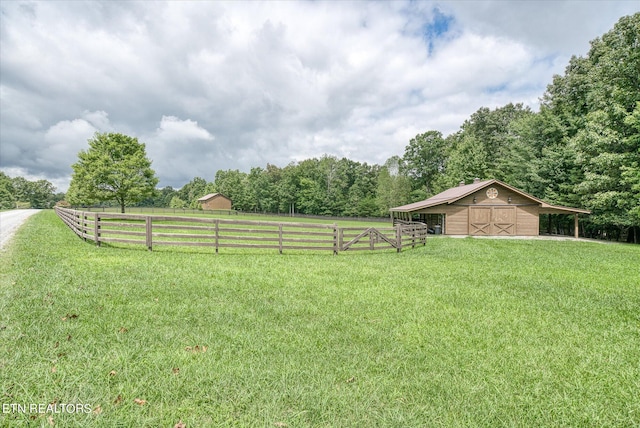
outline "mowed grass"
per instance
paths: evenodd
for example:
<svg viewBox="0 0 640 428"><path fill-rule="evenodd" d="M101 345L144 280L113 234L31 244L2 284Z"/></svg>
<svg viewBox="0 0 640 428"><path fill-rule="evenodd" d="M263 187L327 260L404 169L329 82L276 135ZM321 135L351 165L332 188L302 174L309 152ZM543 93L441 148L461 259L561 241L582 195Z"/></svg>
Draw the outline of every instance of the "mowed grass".
<svg viewBox="0 0 640 428"><path fill-rule="evenodd" d="M0 402L4 404L88 404L90 414L0 412L0 426L173 427L181 421L186 427L234 426L293 427L620 426L640 426L640 246L558 241L433 238L414 250L352 253L298 252L281 255L272 250L227 250L216 255L189 248L164 248L149 253L142 247L119 248L106 245L99 248L76 237L51 211L45 211L29 219L8 250L0 254Z"/></svg>

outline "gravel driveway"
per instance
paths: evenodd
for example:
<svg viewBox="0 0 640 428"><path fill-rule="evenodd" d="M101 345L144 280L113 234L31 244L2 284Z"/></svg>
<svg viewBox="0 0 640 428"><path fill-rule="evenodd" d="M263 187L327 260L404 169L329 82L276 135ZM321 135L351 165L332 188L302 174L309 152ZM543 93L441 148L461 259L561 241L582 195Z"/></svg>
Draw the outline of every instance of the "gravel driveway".
<svg viewBox="0 0 640 428"><path fill-rule="evenodd" d="M10 239L16 231L28 217L40 211L37 209L23 209L21 210L13 210L0 212L0 249L4 248L9 243Z"/></svg>

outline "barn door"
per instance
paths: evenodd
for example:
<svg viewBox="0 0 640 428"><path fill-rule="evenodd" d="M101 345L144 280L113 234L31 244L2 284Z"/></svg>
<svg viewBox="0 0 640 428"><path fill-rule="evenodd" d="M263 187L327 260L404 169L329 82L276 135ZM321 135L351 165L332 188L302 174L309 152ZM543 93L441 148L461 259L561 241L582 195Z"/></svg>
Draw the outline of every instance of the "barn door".
<svg viewBox="0 0 640 428"><path fill-rule="evenodd" d="M515 207L493 207L493 216L492 220L493 224L493 235L514 235L516 231L516 214Z"/></svg>
<svg viewBox="0 0 640 428"><path fill-rule="evenodd" d="M492 212L491 207L469 207L469 235L477 235L484 236L491 235L491 222Z"/></svg>
<svg viewBox="0 0 640 428"><path fill-rule="evenodd" d="M469 208L469 234L478 236L503 235L515 235L516 231L516 214L515 207L511 206L501 207L490 207L474 206Z"/></svg>

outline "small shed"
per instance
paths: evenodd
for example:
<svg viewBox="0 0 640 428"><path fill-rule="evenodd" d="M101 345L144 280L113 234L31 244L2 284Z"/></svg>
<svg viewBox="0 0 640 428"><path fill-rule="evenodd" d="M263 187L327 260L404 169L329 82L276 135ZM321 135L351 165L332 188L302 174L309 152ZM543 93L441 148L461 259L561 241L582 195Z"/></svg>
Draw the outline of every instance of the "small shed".
<svg viewBox="0 0 640 428"><path fill-rule="evenodd" d="M392 219L410 220L416 215L423 221L431 225L436 224L441 227L442 233L452 235L491 236L535 236L539 234L539 214L574 214L575 234L578 238L578 214L590 214L589 210L552 205L496 179L482 181L477 178L471 185L461 182L459 186L444 191L426 200L390 209Z"/></svg>
<svg viewBox="0 0 640 428"><path fill-rule="evenodd" d="M232 210L232 201L227 197L219 193L212 193L197 199L203 210Z"/></svg>

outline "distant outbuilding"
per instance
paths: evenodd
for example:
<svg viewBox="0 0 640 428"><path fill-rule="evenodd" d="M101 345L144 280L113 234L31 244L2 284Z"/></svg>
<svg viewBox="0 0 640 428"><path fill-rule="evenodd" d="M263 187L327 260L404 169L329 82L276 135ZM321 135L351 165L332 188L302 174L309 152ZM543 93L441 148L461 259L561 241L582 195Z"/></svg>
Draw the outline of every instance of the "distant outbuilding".
<svg viewBox="0 0 640 428"><path fill-rule="evenodd" d="M471 185L461 182L459 186L444 191L426 200L389 209L393 220L410 220L416 217L444 234L453 235L494 236L535 236L539 234L539 214L573 214L575 223L574 236L578 238L578 214L590 214L589 210L552 205L496 179L482 181L477 178Z"/></svg>
<svg viewBox="0 0 640 428"><path fill-rule="evenodd" d="M198 200L203 210L231 210L232 205L232 201L227 197L219 193L212 193L199 198Z"/></svg>

